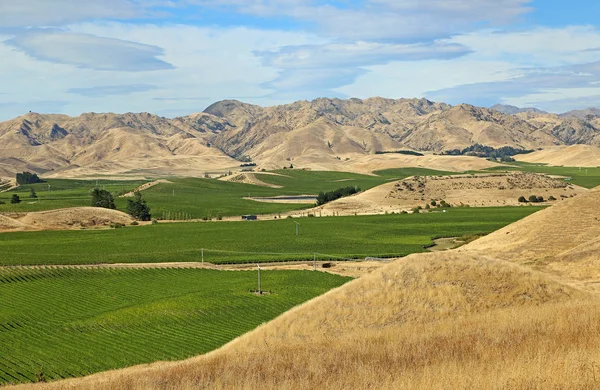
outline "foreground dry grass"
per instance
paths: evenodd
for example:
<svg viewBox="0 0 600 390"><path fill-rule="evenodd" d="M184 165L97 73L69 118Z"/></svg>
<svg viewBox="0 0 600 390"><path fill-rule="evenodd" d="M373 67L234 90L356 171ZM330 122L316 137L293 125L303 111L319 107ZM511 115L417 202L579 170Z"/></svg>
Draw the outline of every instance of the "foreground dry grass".
<svg viewBox="0 0 600 390"><path fill-rule="evenodd" d="M447 252L438 254L416 255L398 261L297 308L213 353L179 363L159 363L41 386L45 389L185 389L208 388L226 389L371 388L579 388L600 385L600 338L600 302L595 295L562 284L534 271L506 262Z"/></svg>
<svg viewBox="0 0 600 390"><path fill-rule="evenodd" d="M600 208L594 207L600 200L600 190L596 189L536 214L460 250L412 255L392 263L294 309L214 352L185 361L141 366L50 384L22 386L18 388L47 389L311 389L383 388L406 389L567 389L600 388L600 296L592 286L596 273L563 275L555 269L550 274L544 265L561 261L550 255L584 253L591 266L596 266L595 255L582 249L597 233ZM515 239L518 244L511 245L510 232L522 232ZM533 228L539 226L545 234L543 241ZM559 264L577 266L576 259ZM495 255L506 252L508 258L500 259ZM527 261L520 261L519 250ZM535 262L537 258L544 260L542 265Z"/></svg>

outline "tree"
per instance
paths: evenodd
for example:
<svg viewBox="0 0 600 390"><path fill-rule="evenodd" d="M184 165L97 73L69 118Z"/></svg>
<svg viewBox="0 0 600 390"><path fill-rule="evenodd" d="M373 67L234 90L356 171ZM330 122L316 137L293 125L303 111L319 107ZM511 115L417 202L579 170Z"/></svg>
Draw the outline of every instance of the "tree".
<svg viewBox="0 0 600 390"><path fill-rule="evenodd" d="M518 202L522 203L526 203L527 201L527 200L524 196L520 196L518 199Z"/></svg>
<svg viewBox="0 0 600 390"><path fill-rule="evenodd" d="M529 202L536 203L538 202L538 197L534 195L531 195L529 198Z"/></svg>
<svg viewBox="0 0 600 390"><path fill-rule="evenodd" d="M11 199L11 203L13 204L17 204L21 202L20 198L17 194L13 194Z"/></svg>
<svg viewBox="0 0 600 390"><path fill-rule="evenodd" d="M91 207L99 207L111 209L116 209L114 199L111 193L105 190L100 189L96 188L91 191Z"/></svg>
<svg viewBox="0 0 600 390"><path fill-rule="evenodd" d="M26 184L30 184L41 183L42 181L38 176L37 174L33 174L29 172L25 172L21 173L17 173L16 176L16 180L18 184L22 185Z"/></svg>
<svg viewBox="0 0 600 390"><path fill-rule="evenodd" d="M31 187L30 190L29 198L35 199L36 197L37 199L37 195L33 187Z"/></svg>
<svg viewBox="0 0 600 390"><path fill-rule="evenodd" d="M151 219L150 209L147 204L146 201L142 198L142 194L138 190L134 194L134 200L128 199L127 210L128 214L137 219L143 221L150 221Z"/></svg>

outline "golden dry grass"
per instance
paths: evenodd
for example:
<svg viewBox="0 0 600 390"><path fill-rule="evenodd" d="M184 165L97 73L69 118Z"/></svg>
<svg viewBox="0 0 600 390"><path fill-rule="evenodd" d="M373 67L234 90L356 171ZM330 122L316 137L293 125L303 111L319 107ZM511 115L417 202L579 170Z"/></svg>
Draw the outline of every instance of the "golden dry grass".
<svg viewBox="0 0 600 390"><path fill-rule="evenodd" d="M20 386L24 389L276 389L379 389L576 389L600 387L600 297L587 283L575 283L570 275L542 272L520 263L518 250L532 246L527 258L547 257L553 254L581 250L598 227L591 222L600 214L600 208L577 211L577 205L595 205L600 198L600 190L596 189L524 220L509 228L527 235L513 247L502 230L459 250L413 255L400 259L292 310L214 352L185 361L134 367L51 384ZM548 236L546 245L532 245L541 238L533 229L542 222L546 231L563 231L562 244L552 246ZM498 259L497 254L502 253L502 246L506 244L510 259ZM584 213L592 215L583 221L568 216ZM594 282L592 273L578 281Z"/></svg>
<svg viewBox="0 0 600 390"><path fill-rule="evenodd" d="M388 213L409 210L418 206L424 207L433 200L443 200L455 206L466 205L473 207L516 206L524 204L518 201L520 196L528 197L533 194L546 198L555 197L559 203L567 198L587 192L585 188L566 183L562 180L556 179L541 174L517 172L519 173L498 174L456 175L437 177L412 177L402 180L381 185L354 196L341 198L318 208L327 214L332 213L343 215Z"/></svg>
<svg viewBox="0 0 600 390"><path fill-rule="evenodd" d="M98 228L107 227L115 223L128 224L132 223L134 219L122 211L93 207L76 207L39 212L21 213L0 216L0 232L13 231L58 230L79 229L83 227L88 228Z"/></svg>
<svg viewBox="0 0 600 390"><path fill-rule="evenodd" d="M600 166L600 148L596 146L584 145L572 145L570 146L564 146L545 149L528 154L518 155L514 157L519 161L534 163L543 163L551 165L560 166L589 167L596 167Z"/></svg>

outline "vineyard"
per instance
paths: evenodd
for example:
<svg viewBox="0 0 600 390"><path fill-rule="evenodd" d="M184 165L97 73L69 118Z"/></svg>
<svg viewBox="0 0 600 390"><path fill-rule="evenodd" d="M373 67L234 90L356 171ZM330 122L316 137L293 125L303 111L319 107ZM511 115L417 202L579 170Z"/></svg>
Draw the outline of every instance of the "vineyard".
<svg viewBox="0 0 600 390"><path fill-rule="evenodd" d="M261 221L188 223L168 223L108 230L52 231L6 233L0 235L0 265L81 264L124 263L200 262L204 251L204 260L211 263L240 263L313 259L315 252L318 260L328 260L332 256L347 258L382 257L396 257L424 251L424 246L430 245L435 237L458 237L466 235L492 232L539 210L539 207L526 206L520 207L468 208L451 208L445 213L405 214L365 216L304 218L297 220L300 224L297 235L294 220L289 219Z"/></svg>
<svg viewBox="0 0 600 390"><path fill-rule="evenodd" d="M0 270L0 384L43 381L85 375L99 371L161 360L176 360L207 352L220 346L297 305L344 283L350 279L321 272L301 271L262 271L262 289L271 293L260 296L249 292L256 288L256 271L231 272L201 269L86 269L45 267L41 268L4 268Z"/></svg>

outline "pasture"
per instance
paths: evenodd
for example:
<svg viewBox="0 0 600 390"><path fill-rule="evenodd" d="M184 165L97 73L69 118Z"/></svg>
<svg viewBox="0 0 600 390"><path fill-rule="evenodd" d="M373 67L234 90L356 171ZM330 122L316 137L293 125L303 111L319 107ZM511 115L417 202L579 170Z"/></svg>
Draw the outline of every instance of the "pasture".
<svg viewBox="0 0 600 390"><path fill-rule="evenodd" d="M270 320L297 305L345 283L349 278L320 272L302 271L263 271L261 275L262 289L272 293L259 296L249 291L257 288L257 275L255 271L230 272L200 269L90 269L47 268L0 268L0 384L38 381L80 376L100 371L162 360L178 360L210 351Z"/></svg>
<svg viewBox="0 0 600 390"><path fill-rule="evenodd" d="M262 221L175 223L165 223L105 230L52 231L4 233L0 235L0 265L82 264L119 263L200 262L203 247L205 261L213 263L241 263L312 259L315 252L320 260L339 258L394 257L425 251L424 246L432 244L434 238L459 236L492 232L539 210L539 207L521 206L517 207L472 208L450 208L445 213L437 212L418 214L399 214L364 216L303 218L296 220L300 225L297 237L295 220L289 219Z"/></svg>

